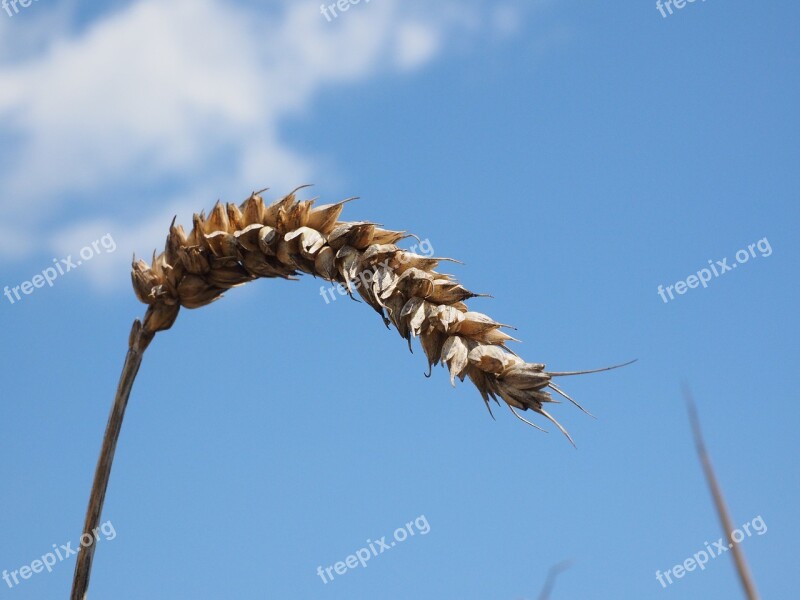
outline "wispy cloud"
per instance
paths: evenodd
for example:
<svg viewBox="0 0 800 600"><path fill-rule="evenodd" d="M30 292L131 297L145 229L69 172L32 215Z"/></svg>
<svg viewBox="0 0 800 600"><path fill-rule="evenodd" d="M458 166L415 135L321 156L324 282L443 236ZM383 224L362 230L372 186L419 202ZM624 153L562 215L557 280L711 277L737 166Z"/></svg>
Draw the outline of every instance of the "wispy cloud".
<svg viewBox="0 0 800 600"><path fill-rule="evenodd" d="M366 4L331 23L322 18L315 4L285 1L269 12L217 0L142 0L97 18L76 32L62 11L48 23L49 42L31 43L0 64L0 137L12 140L13 151L0 168L0 254L6 259L20 259L33 248L26 241L45 231L53 252L59 254L84 245L89 234L112 232L121 249L145 249L162 243L166 224L174 213L187 222L191 213L222 190L244 191L266 181L280 191L313 179L320 169L315 157L302 154L278 133L284 119L308 111L319 91L327 86L361 82L375 75L419 69L442 55L449 41L512 30L514 11L508 7L486 10L444 0L441 4L388 0ZM126 280L124 266L107 261L87 273L110 283ZM15 36L16 23L4 23L3 35ZM1 46L6 57L13 51L13 43ZM32 41L30 25L18 27ZM126 252L118 252L114 261L127 260ZM159 190L159 199L149 197L148 190ZM130 190L142 191L133 199Z"/></svg>

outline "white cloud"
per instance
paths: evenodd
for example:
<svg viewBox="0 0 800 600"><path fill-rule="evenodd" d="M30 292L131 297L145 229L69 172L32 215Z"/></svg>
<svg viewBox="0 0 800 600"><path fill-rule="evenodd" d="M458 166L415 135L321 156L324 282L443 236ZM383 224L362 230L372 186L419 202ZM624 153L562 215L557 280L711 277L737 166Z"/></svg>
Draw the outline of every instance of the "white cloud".
<svg viewBox="0 0 800 600"><path fill-rule="evenodd" d="M170 221L176 216L178 222L190 227L192 214L198 210L196 197L174 198L152 209L143 219L132 224L128 224L120 220L103 216L82 221L66 227L54 234L51 243L56 258L65 258L70 255L76 256L81 249L104 235L110 235L116 244L116 249L111 253L105 252L80 266L80 272L89 277L96 287L103 289L110 289L129 285L130 280L129 269L132 257L129 248L141 248L143 252L137 256L150 262L152 249L162 250Z"/></svg>
<svg viewBox="0 0 800 600"><path fill-rule="evenodd" d="M17 60L0 62L0 136L14 140L14 152L0 170L0 256L17 260L33 249L29 239L50 239L51 251L65 255L95 239L94 232L111 233L122 248L162 245L170 217L178 212L187 224L192 212L216 197L212 190L242 190L267 180L279 191L310 180L318 169L314 158L295 151L278 133L282 120L305 112L323 86L361 81L384 71L417 69L439 56L449 38L460 38L482 21L461 5L446 0L436 6L399 0L362 3L329 23L314 4L284 1L270 14L219 0L141 0L100 18L74 33L65 18L50 19L50 44L17 53ZM175 191L172 199L145 199L133 209L118 202L116 190L130 186L156 187L167 181ZM119 280L108 275L130 257L119 251L88 271L101 280ZM7 23L0 33L14 35ZM0 46L6 55L14 42Z"/></svg>
<svg viewBox="0 0 800 600"><path fill-rule="evenodd" d="M494 11L491 17L493 26L496 32L502 36L511 35L515 33L519 30L522 20L522 16L515 7L508 5L500 5Z"/></svg>
<svg viewBox="0 0 800 600"><path fill-rule="evenodd" d="M398 32L397 39L396 62L401 69L411 69L427 62L434 56L439 49L441 43L440 32L431 27L421 23L409 23L402 26Z"/></svg>

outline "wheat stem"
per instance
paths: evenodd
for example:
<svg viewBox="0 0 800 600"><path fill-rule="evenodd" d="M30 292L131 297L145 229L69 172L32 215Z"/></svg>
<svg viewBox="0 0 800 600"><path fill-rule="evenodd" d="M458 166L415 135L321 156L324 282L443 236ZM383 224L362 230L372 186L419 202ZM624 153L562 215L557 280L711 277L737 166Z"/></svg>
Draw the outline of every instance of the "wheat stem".
<svg viewBox="0 0 800 600"><path fill-rule="evenodd" d="M94 538L93 531L99 526L105 497L117 443L131 390L143 358L143 354L155 334L144 329L138 318L133 324L129 340L129 347L108 421L90 495L83 532ZM77 559L72 585L71 600L86 600L96 543L86 546L81 546Z"/></svg>
<svg viewBox="0 0 800 600"><path fill-rule="evenodd" d="M538 600L549 600L557 578L559 574L567 569L572 565L572 561L566 560L552 566L549 571L544 585Z"/></svg>
<svg viewBox="0 0 800 600"><path fill-rule="evenodd" d="M712 465L710 457L705 445L695 402L688 386L684 386L683 391L687 406L695 444L698 455L713 498L714 504L727 539L733 556L734 563L742 585L748 600L759 600L759 596L742 550L739 544L733 539L732 534L735 528L721 488Z"/></svg>

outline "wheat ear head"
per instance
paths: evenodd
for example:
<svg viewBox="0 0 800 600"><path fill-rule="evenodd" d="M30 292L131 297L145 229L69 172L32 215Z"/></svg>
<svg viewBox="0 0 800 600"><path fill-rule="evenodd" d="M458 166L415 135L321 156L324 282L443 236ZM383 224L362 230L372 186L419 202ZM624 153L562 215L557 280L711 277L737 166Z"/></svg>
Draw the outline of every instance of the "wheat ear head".
<svg viewBox="0 0 800 600"><path fill-rule="evenodd" d="M152 334L172 327L181 306L196 309L219 299L227 290L261 277L280 277L289 279L302 272L344 285L352 298L354 289L381 317L387 327L392 324L411 347L411 337L418 337L431 367L440 363L449 367L451 383L470 377L491 413L490 398L497 402L499 396L520 419L515 409L532 410L554 423L572 442L568 433L542 406L553 401L548 388L583 409L553 382L553 377L591 372L545 372L545 364L524 362L505 345L514 338L501 330L508 327L481 313L468 310L463 301L476 296L448 275L435 270L444 259L420 255L399 248L395 243L408 236L405 232L383 229L371 222L346 222L338 220L346 201L314 207L314 200L297 201L296 190L267 207L257 192L240 205L217 203L207 218L202 213L194 216L193 230L187 235L181 226L171 225L164 252L153 258L151 266L142 260L134 261L132 271L133 287L139 299L148 305L143 329Z"/></svg>
<svg viewBox="0 0 800 600"><path fill-rule="evenodd" d="M411 347L411 338L418 337L431 367L441 363L449 369L452 384L467 377L475 384L491 414L490 400L502 399L518 419L540 430L516 411L529 409L547 418L575 445L569 433L543 407L554 401L549 389L585 410L554 383L552 378L613 369L617 367L571 372L545 372L545 364L524 362L505 345L514 338L501 330L508 327L481 313L468 310L464 301L477 295L459 284L452 276L434 270L444 259L424 256L399 248L395 243L410 236L406 232L386 230L373 223L338 221L346 201L314 207L314 200L298 201L296 195L299 188L267 207L257 191L240 205L217 203L207 218L204 213L194 215L192 231L187 235L181 225L171 224L164 252L153 255L152 264L133 258L132 281L136 296L148 306L143 322L135 321L130 338L128 355L106 431L93 485L83 532L91 532L98 524L125 407L143 353L156 333L171 328L181 308L199 308L217 300L228 290L259 278L292 278L303 272L344 285L352 298L354 289L381 317L387 328L392 324ZM91 545L78 553L71 600L85 600L94 549Z"/></svg>

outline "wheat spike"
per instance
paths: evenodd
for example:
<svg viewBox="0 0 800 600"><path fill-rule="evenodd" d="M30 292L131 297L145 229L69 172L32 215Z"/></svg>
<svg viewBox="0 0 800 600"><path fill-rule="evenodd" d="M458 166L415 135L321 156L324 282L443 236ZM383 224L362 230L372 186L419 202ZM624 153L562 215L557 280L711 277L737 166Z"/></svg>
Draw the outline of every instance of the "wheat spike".
<svg viewBox="0 0 800 600"><path fill-rule="evenodd" d="M466 307L465 301L478 295L466 289L451 276L435 271L440 262L453 259L427 257L397 247L397 242L409 236L406 232L386 230L373 223L338 221L346 201L314 207L314 200L299 201L296 194L300 187L267 207L257 191L240 205L217 203L207 217L202 213L193 217L193 226L188 235L173 219L163 253L154 254L150 264L133 257L132 283L138 299L148 305L143 322L135 321L130 335L128 352L107 427L93 482L83 533L94 531L99 522L116 445L130 392L144 352L157 332L171 328L181 308L200 308L220 298L228 290L259 278L293 278L303 272L343 285L353 298L354 290L380 315L386 327L393 325L410 346L412 338L418 338L428 360L429 371L438 363L449 368L451 383L468 377L478 389L491 415L490 400L502 399L519 419L540 429L515 411L529 409L552 421L572 444L570 435L542 406L553 401L548 388L584 409L552 382L553 377L579 374L584 372L547 373L544 364L525 362L505 346L515 339L502 330L510 327ZM85 600L95 545L81 548L76 563L71 600Z"/></svg>
<svg viewBox="0 0 800 600"><path fill-rule="evenodd" d="M542 406L553 401L548 388L581 407L552 383L553 375L545 371L545 364L526 363L509 350L506 343L515 339L501 330L508 327L481 313L469 311L463 301L476 296L448 275L435 271L442 259L419 255L400 248L395 244L407 235L403 232L383 229L372 223L338 221L344 202L315 207L312 201L298 201L295 191L268 206L256 192L240 205L217 203L209 215L195 215L193 227L188 236L181 226L171 225L164 252L154 257L150 266L144 260L134 260L132 272L133 285L139 299L148 305L143 328L148 335L170 328L182 307L199 308L220 298L227 290L261 277L292 278L301 272L342 284L353 297L354 289L381 317L388 327L391 323L408 342L418 336L431 368L440 363L449 369L451 382L469 377L486 402L503 400L513 409L532 410L548 418L571 440L564 429Z"/></svg>

